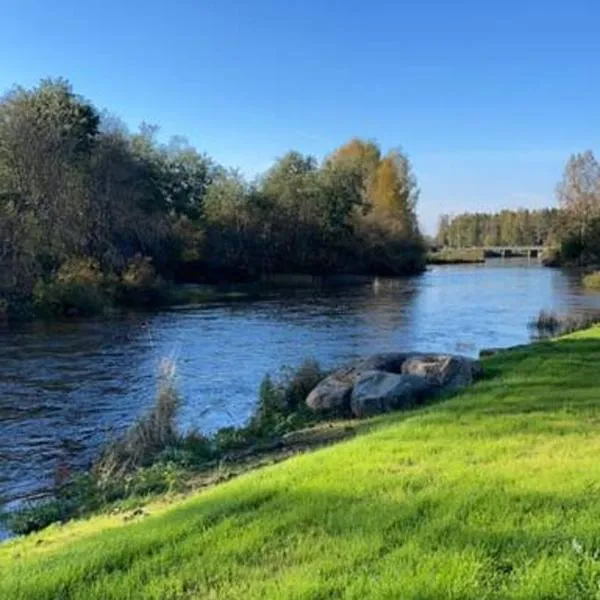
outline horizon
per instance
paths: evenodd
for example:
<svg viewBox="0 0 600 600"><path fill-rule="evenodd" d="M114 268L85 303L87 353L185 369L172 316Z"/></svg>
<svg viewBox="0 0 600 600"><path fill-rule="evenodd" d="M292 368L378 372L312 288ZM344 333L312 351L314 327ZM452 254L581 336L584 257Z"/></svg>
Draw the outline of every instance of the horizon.
<svg viewBox="0 0 600 600"><path fill-rule="evenodd" d="M119 117L133 130L143 121L159 125L161 139L182 134L200 151L250 177L265 171L277 157L292 149L321 158L354 136L377 140L384 149L400 146L410 157L421 189L417 215L425 233L434 234L440 214L523 208L535 209L555 206L554 188L571 153L593 148L599 131L591 124L600 95L600 85L589 77L600 46L593 27L600 8L584 0L567 6L553 2L524 7L514 1L486 9L469 0L454 8L435 1L403 8L389 1L375 8L354 1L321 6L317 1L282 7L271 1L204 8L188 2L173 11L157 2L131 3L125 8L113 0L105 3L103 15L70 0L52 8L36 0L4 8L0 26L0 52L11 59L0 72L0 87L4 92L16 84L31 87L45 77L66 77L76 92Z"/></svg>

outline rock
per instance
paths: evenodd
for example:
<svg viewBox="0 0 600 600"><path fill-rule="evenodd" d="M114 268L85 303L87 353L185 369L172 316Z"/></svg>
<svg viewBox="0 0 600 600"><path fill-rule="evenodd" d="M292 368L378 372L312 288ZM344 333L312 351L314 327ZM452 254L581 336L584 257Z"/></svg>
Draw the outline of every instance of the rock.
<svg viewBox="0 0 600 600"><path fill-rule="evenodd" d="M306 399L306 405L315 412L322 413L345 413L349 410L349 405L352 389L356 376L356 372L354 368L348 368L334 373L323 380L312 390Z"/></svg>
<svg viewBox="0 0 600 600"><path fill-rule="evenodd" d="M481 373L481 365L479 361L461 356L412 353L386 353L374 355L358 361L353 365L337 371L326 378L313 389L306 399L306 405L315 412L345 414L351 412L357 416L365 416L407 406L436 395L443 391L455 391L472 383Z"/></svg>
<svg viewBox="0 0 600 600"><path fill-rule="evenodd" d="M356 365L356 370L360 372L373 371L382 371L390 373L402 374L402 366L407 359L416 355L415 353L383 353L379 354L376 354L360 361Z"/></svg>
<svg viewBox="0 0 600 600"><path fill-rule="evenodd" d="M375 370L362 373L357 378L352 391L350 406L353 414L358 417L364 417L400 408L411 406L427 396L435 393L435 386L425 378L413 375L402 375Z"/></svg>
<svg viewBox="0 0 600 600"><path fill-rule="evenodd" d="M472 384L474 380L481 372L481 366L479 361L467 357L451 355L423 355L410 357L404 363L402 367L403 374L419 376L425 378L431 383L447 391L453 391Z"/></svg>

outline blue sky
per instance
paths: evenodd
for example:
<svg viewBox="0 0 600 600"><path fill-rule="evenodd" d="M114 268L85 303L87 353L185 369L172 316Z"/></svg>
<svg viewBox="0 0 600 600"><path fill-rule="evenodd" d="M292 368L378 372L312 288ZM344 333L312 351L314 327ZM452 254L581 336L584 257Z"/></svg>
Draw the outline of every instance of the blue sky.
<svg viewBox="0 0 600 600"><path fill-rule="evenodd" d="M66 76L78 92L120 116L133 128L143 120L160 125L163 137L179 133L226 165L237 166L250 175L259 172L291 147L321 157L354 135L377 139L384 148L402 145L413 161L422 190L419 214L426 231L433 231L440 213L554 204L554 187L569 153L597 146L599 130L600 3L595 1L507 0L503 2L423 0L404 1L308 0L141 1L109 0L99 2L3 0L0 4L0 89L19 83L29 87L45 76Z"/></svg>

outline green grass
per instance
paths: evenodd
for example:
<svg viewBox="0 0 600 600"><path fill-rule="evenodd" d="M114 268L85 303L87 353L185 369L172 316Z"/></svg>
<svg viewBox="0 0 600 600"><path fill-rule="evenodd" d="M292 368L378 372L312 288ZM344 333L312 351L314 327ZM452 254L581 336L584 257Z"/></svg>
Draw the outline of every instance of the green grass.
<svg viewBox="0 0 600 600"><path fill-rule="evenodd" d="M485 258L483 249L473 248L466 249L466 248L443 248L436 252L431 252L428 254L426 259L428 264L442 265L445 264L462 264L481 263L485 262Z"/></svg>
<svg viewBox="0 0 600 600"><path fill-rule="evenodd" d="M500 353L485 361L486 377L468 391L424 409L377 418L355 439L244 475L175 504L152 505L144 509L151 514L125 521L123 515L101 516L55 528L0 546L0 598L93 599L282 599L378 598L395 599L505 599L600 598L600 327L556 341Z"/></svg>

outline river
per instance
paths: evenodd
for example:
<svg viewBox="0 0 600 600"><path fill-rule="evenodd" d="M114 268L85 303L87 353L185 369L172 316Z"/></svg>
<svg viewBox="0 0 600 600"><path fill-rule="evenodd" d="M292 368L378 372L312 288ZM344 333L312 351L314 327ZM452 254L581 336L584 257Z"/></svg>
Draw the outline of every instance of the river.
<svg viewBox="0 0 600 600"><path fill-rule="evenodd" d="M166 357L177 365L177 382L184 400L180 425L210 431L221 426L243 424L252 410L261 378L268 372L275 374L282 365L295 365L310 356L331 367L362 355L389 350L429 350L477 355L482 347L508 346L529 341L528 323L542 308L567 313L600 308L600 295L583 293L578 275L539 267L537 262L491 260L482 265L433 267L419 278L380 280L358 285L306 287L269 292L262 300L243 301L108 320L47 324L36 323L0 331L0 503L10 506L23 499L35 497L50 485L57 463L83 467L107 439L133 422L152 403L158 365Z"/></svg>

